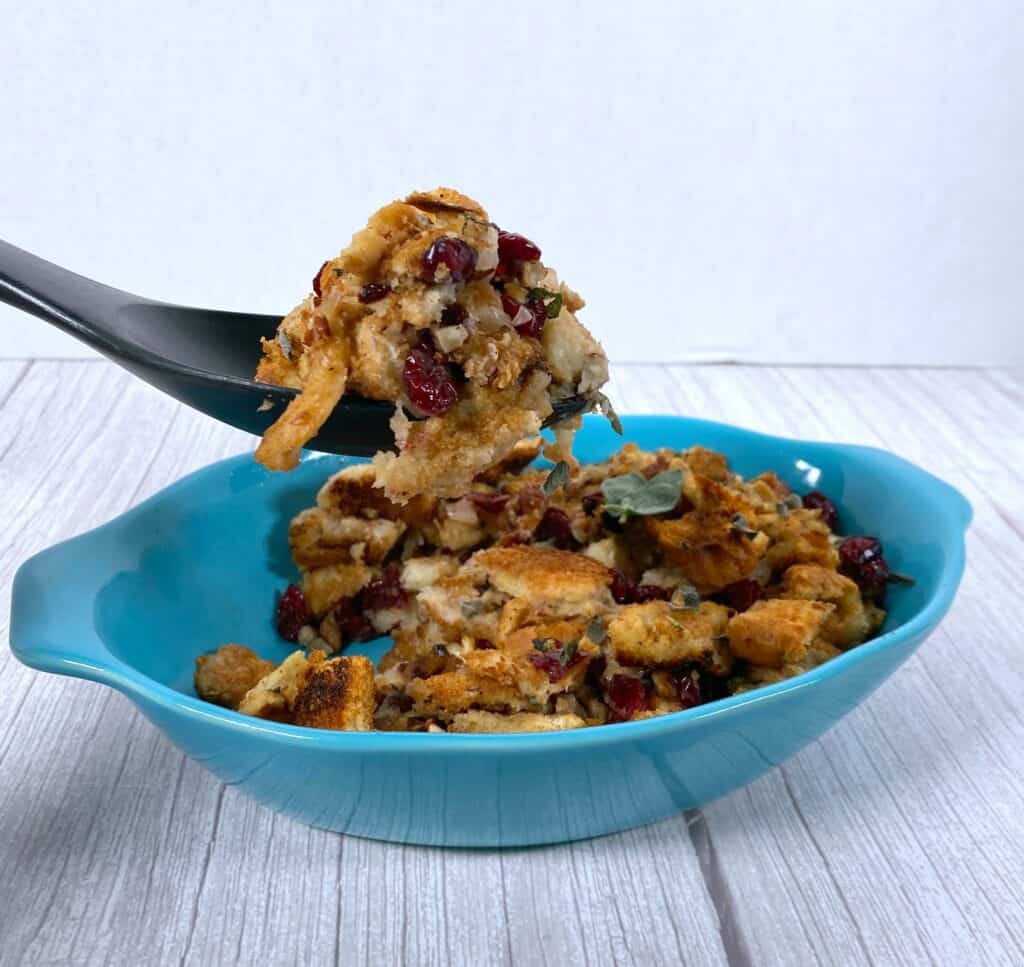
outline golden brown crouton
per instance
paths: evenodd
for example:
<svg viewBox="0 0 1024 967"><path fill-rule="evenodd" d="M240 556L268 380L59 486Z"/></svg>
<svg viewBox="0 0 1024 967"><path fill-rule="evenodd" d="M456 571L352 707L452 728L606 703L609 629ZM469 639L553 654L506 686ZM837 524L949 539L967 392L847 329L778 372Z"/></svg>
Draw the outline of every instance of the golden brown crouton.
<svg viewBox="0 0 1024 967"><path fill-rule="evenodd" d="M715 593L733 583L750 577L764 556L769 544L768 537L761 532L751 536L738 527L730 514L725 512L708 513L695 511L676 519L645 518L645 526L660 550L666 563L674 566L703 594Z"/></svg>
<svg viewBox="0 0 1024 967"><path fill-rule="evenodd" d="M788 517L774 516L763 525L771 540L766 558L773 571L780 573L790 566L797 563L818 564L834 570L838 563L838 553L831 543L829 528L820 519L819 512L799 509L791 512Z"/></svg>
<svg viewBox="0 0 1024 967"><path fill-rule="evenodd" d="M290 655L276 668L271 671L250 688L238 705L238 711L246 715L279 721L290 721L293 703L310 666L322 663L326 657L322 651L314 651L307 655L299 649Z"/></svg>
<svg viewBox="0 0 1024 967"><path fill-rule="evenodd" d="M294 724L316 728L349 731L372 731L375 702L374 666L365 656L341 656L309 667L301 686L296 693L292 709Z"/></svg>
<svg viewBox="0 0 1024 967"><path fill-rule="evenodd" d="M230 708L236 708L248 690L275 668L274 664L261 658L249 648L239 644L230 643L221 646L213 653L197 657L194 679L197 695L206 701Z"/></svg>
<svg viewBox="0 0 1024 967"><path fill-rule="evenodd" d="M369 582L373 573L369 567L362 563L338 563L309 571L303 576L302 587L307 605L311 613L318 616L323 615L343 598L352 597Z"/></svg>
<svg viewBox="0 0 1024 967"><path fill-rule="evenodd" d="M584 727L587 723L576 714L561 714L517 713L510 715L503 715L481 710L471 710L454 716L448 728L449 733L516 733L558 731Z"/></svg>
<svg viewBox="0 0 1024 967"><path fill-rule="evenodd" d="M369 519L353 516L342 516L319 507L313 507L298 513L289 526L289 542L294 562L304 571L336 564L360 562L374 564L381 562L406 530L404 523L383 518Z"/></svg>
<svg viewBox="0 0 1024 967"><path fill-rule="evenodd" d="M799 662L805 657L809 646L819 631L822 624L834 610L834 605L813 601L773 599L758 601L748 610L735 616L729 621L727 631L731 648L736 657L745 659L752 664L778 668L789 662Z"/></svg>
<svg viewBox="0 0 1024 967"><path fill-rule="evenodd" d="M613 655L623 665L659 667L669 667L693 662L701 665L716 675L727 675L731 669L732 660L724 639L729 612L727 608L712 602L703 602L697 610L672 609L666 601L653 601L626 606L608 623L608 638Z"/></svg>
<svg viewBox="0 0 1024 967"><path fill-rule="evenodd" d="M774 684L796 676L819 666L841 654L840 650L832 645L816 639L809 647L806 654L800 661L786 663L781 668L753 665L747 666L740 675L735 676L728 681L728 689L731 694L738 694L766 685Z"/></svg>
<svg viewBox="0 0 1024 967"><path fill-rule="evenodd" d="M442 673L427 678L413 679L406 685L405 693L416 702L415 711L419 716L446 718L456 713L479 707L500 711L508 710L515 711L528 709L532 703L515 688L498 682L491 678L460 671Z"/></svg>
<svg viewBox="0 0 1024 967"><path fill-rule="evenodd" d="M811 564L798 564L788 568L783 576L781 597L791 599L816 600L834 604L835 610L822 625L819 634L821 638L843 648L849 647L865 640L872 631L873 619L866 610L858 587L855 582L831 569Z"/></svg>
<svg viewBox="0 0 1024 967"><path fill-rule="evenodd" d="M579 602L605 596L612 577L609 570L603 565L581 554L535 546L514 546L488 549L477 553L471 561L484 569L492 585L503 593L536 601L556 598L563 602Z"/></svg>
<svg viewBox="0 0 1024 967"><path fill-rule="evenodd" d="M725 457L721 454L701 446L695 445L685 452L684 459L685 465L692 473L701 475L719 483L723 483L728 479L729 471L728 463Z"/></svg>

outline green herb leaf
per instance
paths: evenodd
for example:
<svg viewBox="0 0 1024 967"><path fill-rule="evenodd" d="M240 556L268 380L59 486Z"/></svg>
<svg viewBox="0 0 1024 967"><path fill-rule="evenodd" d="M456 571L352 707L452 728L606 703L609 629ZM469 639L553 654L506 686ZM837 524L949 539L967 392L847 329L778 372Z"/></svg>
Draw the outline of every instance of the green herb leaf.
<svg viewBox="0 0 1024 967"><path fill-rule="evenodd" d="M533 287L527 290L527 298L530 300L541 300L545 301L546 314L546 319L554 319L560 314L563 304L563 297L561 292L554 292L541 287Z"/></svg>
<svg viewBox="0 0 1024 967"><path fill-rule="evenodd" d="M744 515L740 513L735 513L732 518L731 525L734 530L746 536L751 537L756 536L757 530L751 527Z"/></svg>
<svg viewBox="0 0 1024 967"><path fill-rule="evenodd" d="M475 599L463 601L461 604L461 611L464 617L471 618L479 615L482 611L484 606L482 602Z"/></svg>
<svg viewBox="0 0 1024 967"><path fill-rule="evenodd" d="M556 490L565 486L568 482L570 474L568 463L564 461L558 461L554 466L542 484L541 488L545 496L550 497Z"/></svg>
<svg viewBox="0 0 1024 967"><path fill-rule="evenodd" d="M790 516L790 509L785 501L780 501L776 503L776 512L780 517L787 518Z"/></svg>
<svg viewBox="0 0 1024 967"><path fill-rule="evenodd" d="M594 643L600 645L607 639L607 628L602 618L595 615L589 623L586 632L586 637Z"/></svg>
<svg viewBox="0 0 1024 967"><path fill-rule="evenodd" d="M534 648L542 652L546 651L547 642L552 639L544 638L534 638L532 643Z"/></svg>
<svg viewBox="0 0 1024 967"><path fill-rule="evenodd" d="M595 395L597 409L602 413L609 422L616 433L621 436L624 433L622 424L609 399L605 394L598 392Z"/></svg>
<svg viewBox="0 0 1024 967"><path fill-rule="evenodd" d="M567 667L575 655L578 649L578 640L572 639L564 644L559 654L558 658L559 662L563 667Z"/></svg>
<svg viewBox="0 0 1024 967"><path fill-rule="evenodd" d="M671 512L680 500L683 475L681 468L661 472L648 479L635 473L606 479L601 485L605 500L605 510L622 521L633 515L646 516Z"/></svg>
<svg viewBox="0 0 1024 967"><path fill-rule="evenodd" d="M697 610L700 606L700 596L696 588L691 585L687 584L681 586L674 592L670 601L670 608L677 610Z"/></svg>
<svg viewBox="0 0 1024 967"><path fill-rule="evenodd" d="M800 509L803 505L801 495L790 492L785 498L783 502L790 510Z"/></svg>

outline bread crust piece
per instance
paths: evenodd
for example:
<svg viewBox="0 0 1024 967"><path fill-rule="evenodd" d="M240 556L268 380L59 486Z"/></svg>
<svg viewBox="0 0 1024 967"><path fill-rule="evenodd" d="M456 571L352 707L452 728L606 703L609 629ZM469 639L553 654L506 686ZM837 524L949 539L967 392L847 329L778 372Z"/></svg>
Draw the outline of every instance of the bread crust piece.
<svg viewBox="0 0 1024 967"><path fill-rule="evenodd" d="M279 665L257 682L244 696L238 706L238 711L250 716L285 722L290 721L292 705L310 666L324 662L325 656L322 651L314 651L307 656L305 652L298 650L290 655Z"/></svg>
<svg viewBox="0 0 1024 967"><path fill-rule="evenodd" d="M835 610L823 623L819 633L819 637L841 648L848 648L862 642L875 631L880 623L877 614L868 612L855 582L831 569L814 564L797 564L788 568L783 576L780 596L784 598L822 601L835 605ZM884 621L884 611L881 616Z"/></svg>
<svg viewBox="0 0 1024 967"><path fill-rule="evenodd" d="M576 714L544 714L524 712L504 715L482 710L472 710L467 712L456 714L447 728L447 732L460 733L488 733L499 734L559 731L585 727L587 722Z"/></svg>
<svg viewBox="0 0 1024 967"><path fill-rule="evenodd" d="M731 618L727 628L730 645L735 656L746 660L755 665L779 668L786 664L802 661L825 620L834 612L836 606L818 601L771 599L756 602L750 609Z"/></svg>
<svg viewBox="0 0 1024 967"><path fill-rule="evenodd" d="M565 603L609 600L607 590L611 582L611 573L604 565L581 554L533 545L493 548L477 552L470 562L483 569L490 583L500 591L512 597L523 598L535 603L556 598Z"/></svg>
<svg viewBox="0 0 1024 967"><path fill-rule="evenodd" d="M623 665L646 667L670 667L692 663L698 664L715 675L728 675L732 668L732 657L724 638L730 614L728 609L712 602L703 602L697 610L674 609L664 600L624 606L608 624L608 638L613 656Z"/></svg>
<svg viewBox="0 0 1024 967"><path fill-rule="evenodd" d="M308 656L302 651L294 652L248 691L237 708L239 712L256 717L316 728L352 731L372 731L376 698L373 663L363 656L342 656L327 660L322 651L314 650Z"/></svg>
<svg viewBox="0 0 1024 967"><path fill-rule="evenodd" d="M295 697L292 709L293 721L295 725L324 729L350 731L372 731L376 700L373 663L365 656L341 656L310 667Z"/></svg>
<svg viewBox="0 0 1024 967"><path fill-rule="evenodd" d="M261 658L246 646L229 642L211 653L197 656L194 682L197 693L203 700L229 708L236 708L249 689L275 668L274 664Z"/></svg>
<svg viewBox="0 0 1024 967"><path fill-rule="evenodd" d="M736 528L731 513L724 511L692 511L674 519L644 518L644 524L648 533L656 542L665 562L680 570L701 594L715 593L738 581L750 578L769 549L769 537L759 532L752 537Z"/></svg>

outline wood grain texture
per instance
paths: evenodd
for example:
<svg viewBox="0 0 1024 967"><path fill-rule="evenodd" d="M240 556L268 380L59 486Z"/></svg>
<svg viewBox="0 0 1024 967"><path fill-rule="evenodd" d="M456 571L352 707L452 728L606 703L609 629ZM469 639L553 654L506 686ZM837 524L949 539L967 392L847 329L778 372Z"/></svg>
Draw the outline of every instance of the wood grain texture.
<svg viewBox="0 0 1024 967"><path fill-rule="evenodd" d="M951 480L973 501L976 514L963 590L942 628L886 685L819 742L749 787L706 808L640 830L567 846L507 852L423 849L357 840L299 826L224 787L171 746L119 695L89 683L34 674L0 652L0 964L399 964L1024 963L1024 850L1024 718L1019 707L1024 675L1014 623L1024 549L1024 380L1009 371L807 369L618 367L613 394L621 410L692 413L775 432L886 446ZM0 363L0 479L8 523L0 554L0 621L5 642L11 578L19 563L37 550L102 522L196 467L252 446L252 439L186 410L105 363Z"/></svg>

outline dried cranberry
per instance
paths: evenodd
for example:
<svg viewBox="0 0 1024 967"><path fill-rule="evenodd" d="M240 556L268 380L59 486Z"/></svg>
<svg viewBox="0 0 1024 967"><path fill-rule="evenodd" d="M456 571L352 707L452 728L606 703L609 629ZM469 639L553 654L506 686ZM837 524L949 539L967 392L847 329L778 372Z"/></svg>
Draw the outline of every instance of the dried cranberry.
<svg viewBox="0 0 1024 967"><path fill-rule="evenodd" d="M356 598L344 598L335 605L333 613L344 643L355 641L362 641L371 639L376 636L376 632L364 614Z"/></svg>
<svg viewBox="0 0 1024 967"><path fill-rule="evenodd" d="M633 594L636 587L635 583L625 577L621 570L617 569L612 569L612 577L610 588L613 597L616 602L620 604L626 604L631 603Z"/></svg>
<svg viewBox="0 0 1024 967"><path fill-rule="evenodd" d="M762 597L763 591L762 585L755 580L747 579L735 582L724 589L719 596L722 603L739 612L746 611L758 600Z"/></svg>
<svg viewBox="0 0 1024 967"><path fill-rule="evenodd" d="M703 703L704 699L700 685L701 679L700 673L686 670L673 678L680 703L684 709L694 707Z"/></svg>
<svg viewBox="0 0 1024 967"><path fill-rule="evenodd" d="M371 580L360 593L359 602L365 610L378 610L403 607L407 601L407 594L401 583L401 568L397 563L393 562L387 565L380 574Z"/></svg>
<svg viewBox="0 0 1024 967"><path fill-rule="evenodd" d="M616 722L626 721L645 708L647 704L647 690L643 680L634 677L620 674L614 674L606 686L606 699L611 713L609 721Z"/></svg>
<svg viewBox="0 0 1024 967"><path fill-rule="evenodd" d="M835 530L838 526L839 521L837 509L832 501L825 495L819 491L812 491L802 496L803 508L819 510L821 519L830 529Z"/></svg>
<svg viewBox="0 0 1024 967"><path fill-rule="evenodd" d="M390 292L390 288L387 284L375 282L371 282L363 286L358 295L358 299L360 303L365 304L376 302L383 298Z"/></svg>
<svg viewBox="0 0 1024 967"><path fill-rule="evenodd" d="M671 595L670 589L655 585L647 584L637 584L633 591L633 603L643 603L655 600L668 600Z"/></svg>
<svg viewBox="0 0 1024 967"><path fill-rule="evenodd" d="M434 240L422 257L423 273L424 280L429 283L436 282L437 267L442 264L448 268L448 278L443 280L458 283L464 282L473 275L477 261L477 251L462 239L452 236L442 236Z"/></svg>
<svg viewBox="0 0 1024 967"><path fill-rule="evenodd" d="M520 261L527 262L534 262L539 260L541 256L541 249L530 240L519 234L510 232L499 231L498 238L498 245L499 261L506 263L512 263Z"/></svg>
<svg viewBox="0 0 1024 967"><path fill-rule="evenodd" d="M650 584L639 584L629 579L619 569L612 569L611 593L616 602L620 604L642 603L654 600L668 600L672 592L667 588Z"/></svg>
<svg viewBox="0 0 1024 967"><path fill-rule="evenodd" d="M549 682L553 683L562 679L568 670L580 662L585 656L577 650L563 663L561 656L562 643L554 642L554 650L542 651L535 649L528 655L528 659L533 665L548 674Z"/></svg>
<svg viewBox="0 0 1024 967"><path fill-rule="evenodd" d="M312 287L315 295L318 299L322 296L321 281L321 275L329 263L328 261L325 261L312 279Z"/></svg>
<svg viewBox="0 0 1024 967"><path fill-rule="evenodd" d="M489 513L500 513L504 508L510 499L510 494L471 492L466 495L467 499L478 508Z"/></svg>
<svg viewBox="0 0 1024 967"><path fill-rule="evenodd" d="M443 309L440 318L440 325L444 327L462 324L468 318L468 311L464 306L454 301Z"/></svg>
<svg viewBox="0 0 1024 967"><path fill-rule="evenodd" d="M547 309L543 299L532 299L523 304L517 302L502 290L501 296L502 306L509 318L514 320L521 309L525 308L530 317L524 322L521 322L515 326L517 332L524 337L540 338L547 320Z"/></svg>
<svg viewBox="0 0 1024 967"><path fill-rule="evenodd" d="M458 395L453 372L440 354L434 353L427 345L420 345L413 349L405 361L403 371L403 381L409 401L421 413L432 416L442 415L456 402Z"/></svg>
<svg viewBox="0 0 1024 967"><path fill-rule="evenodd" d="M567 548L573 545L574 541L569 518L565 511L556 507L549 507L545 511L534 531L534 539L538 541L552 540L558 548Z"/></svg>
<svg viewBox="0 0 1024 967"><path fill-rule="evenodd" d="M839 553L842 571L853 579L864 592L879 595L884 592L889 576L889 567L884 557L881 543L877 538L864 536L846 538L839 546Z"/></svg>
<svg viewBox="0 0 1024 967"><path fill-rule="evenodd" d="M300 629L309 621L310 615L303 591L296 585L290 584L278 599L276 611L276 623L279 634L288 641L297 641Z"/></svg>
<svg viewBox="0 0 1024 967"><path fill-rule="evenodd" d="M604 502L603 494L599 492L583 495L582 502L582 510L588 515L592 515Z"/></svg>

